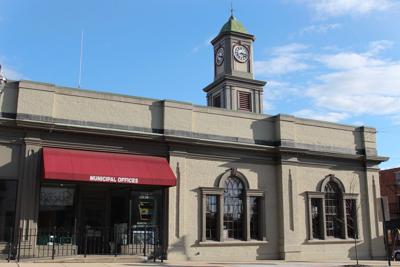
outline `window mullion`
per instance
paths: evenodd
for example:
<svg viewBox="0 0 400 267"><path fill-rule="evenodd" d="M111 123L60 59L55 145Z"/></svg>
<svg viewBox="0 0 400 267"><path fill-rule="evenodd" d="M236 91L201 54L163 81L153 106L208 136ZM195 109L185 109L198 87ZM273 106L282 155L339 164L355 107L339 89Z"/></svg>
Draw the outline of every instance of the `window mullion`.
<svg viewBox="0 0 400 267"><path fill-rule="evenodd" d="M343 228L344 233L342 233L343 238L348 239L348 232L347 230L348 226L347 222L346 205L346 200L343 196L342 199L342 212L341 217L342 215L343 221L342 219L344 226L343 224L342 230Z"/></svg>
<svg viewBox="0 0 400 267"><path fill-rule="evenodd" d="M202 194L202 235L201 237L203 242L207 241L206 240L206 200L207 196L206 194Z"/></svg>
<svg viewBox="0 0 400 267"><path fill-rule="evenodd" d="M312 199L309 195L308 197L308 218L309 226L308 224L309 232L309 240L312 240L313 238L313 229L312 212L312 204L311 206Z"/></svg>
<svg viewBox="0 0 400 267"><path fill-rule="evenodd" d="M245 219L244 217L245 223L243 229L244 233L243 234L244 240L246 240L246 241L251 239L250 236L250 215L249 198L246 191L244 198L244 211Z"/></svg>
<svg viewBox="0 0 400 267"><path fill-rule="evenodd" d="M218 216L218 225L219 241L224 241L224 196L222 195L218 195L218 212L217 210Z"/></svg>
<svg viewBox="0 0 400 267"><path fill-rule="evenodd" d="M324 240L325 240L327 236L326 229L326 223L325 206L325 195L322 199L322 207L321 222L322 220L321 224L322 230L323 235L322 236Z"/></svg>
<svg viewBox="0 0 400 267"><path fill-rule="evenodd" d="M265 210L266 206L265 202L266 197L259 197L259 211L258 226L260 231L259 235L262 241L263 240L267 240L267 231L266 224L267 226L266 218L266 214Z"/></svg>

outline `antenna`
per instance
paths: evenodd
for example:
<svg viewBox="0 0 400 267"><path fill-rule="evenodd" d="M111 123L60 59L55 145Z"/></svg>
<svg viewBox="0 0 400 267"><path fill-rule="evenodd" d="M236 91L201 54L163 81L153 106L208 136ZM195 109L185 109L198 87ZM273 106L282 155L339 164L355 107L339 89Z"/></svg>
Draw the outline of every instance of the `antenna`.
<svg viewBox="0 0 400 267"><path fill-rule="evenodd" d="M80 88L81 84L82 67L83 53L83 46L84 32L82 28L81 35L81 40L80 57L79 73L78 84L78 88Z"/></svg>

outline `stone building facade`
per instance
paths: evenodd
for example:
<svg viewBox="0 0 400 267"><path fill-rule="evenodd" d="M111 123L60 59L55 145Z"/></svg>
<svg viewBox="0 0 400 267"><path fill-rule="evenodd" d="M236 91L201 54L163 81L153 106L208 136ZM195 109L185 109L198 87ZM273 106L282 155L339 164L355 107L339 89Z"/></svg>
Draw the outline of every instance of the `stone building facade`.
<svg viewBox="0 0 400 267"><path fill-rule="evenodd" d="M357 239L359 258L376 259L384 256L381 214L377 200L380 196L378 164L388 158L378 156L376 146L376 130L368 127L357 127L307 119L281 114L273 116L262 114L263 82L253 79L253 46L254 36L248 33L240 22L231 17L214 40L215 80L203 90L207 93L207 106L199 106L184 102L150 99L84 90L31 81L8 81L0 96L0 181L1 229L14 226L23 230L51 227L114 227L119 224L129 228L135 223L135 205L146 205L152 209L157 206L158 213L152 217L161 230L164 247L169 259L210 260L223 260L227 261L265 259L308 260L348 259L355 257L354 238ZM136 169L122 177L109 175L104 158L115 160L117 166L129 169L126 165L147 166L139 174ZM153 205L139 199L146 199L140 192L155 199ZM163 184L163 178L174 179L169 183ZM113 172L122 171L114 167ZM157 175L152 169L160 170ZM0 237L7 235L3 230Z"/></svg>

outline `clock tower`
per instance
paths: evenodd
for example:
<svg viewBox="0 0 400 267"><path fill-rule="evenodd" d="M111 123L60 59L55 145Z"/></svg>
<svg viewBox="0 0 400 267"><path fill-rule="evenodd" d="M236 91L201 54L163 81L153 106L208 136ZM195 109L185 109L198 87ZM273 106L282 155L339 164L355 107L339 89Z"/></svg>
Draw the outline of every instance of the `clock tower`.
<svg viewBox="0 0 400 267"><path fill-rule="evenodd" d="M211 42L213 46L214 56L214 81L203 89L207 94L207 106L223 108L233 110L239 110L257 113L262 113L263 99L263 91L264 81L259 81L254 79L253 70L253 44L255 37L247 32L243 25L232 15L229 19L223 26L219 33Z"/></svg>

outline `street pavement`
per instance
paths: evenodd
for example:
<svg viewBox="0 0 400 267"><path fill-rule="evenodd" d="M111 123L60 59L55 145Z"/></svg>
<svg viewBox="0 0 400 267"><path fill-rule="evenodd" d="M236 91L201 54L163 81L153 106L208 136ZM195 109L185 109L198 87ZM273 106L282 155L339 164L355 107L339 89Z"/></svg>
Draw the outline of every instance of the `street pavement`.
<svg viewBox="0 0 400 267"><path fill-rule="evenodd" d="M9 262L11 263L4 262L0 262L0 267L127 267L150 266L180 267L186 266L189 267L203 267L207 266L220 267L266 267L270 266L279 267L330 267L356 266L354 261L344 262L296 262L274 261L265 261L243 262L226 263L210 262L173 262L167 261L163 263L143 262L135 262L131 263L127 262L121 263L116 262L106 263L66 263L44 262ZM386 261L360 261L360 266L367 267L365 266L381 267L388 266ZM400 263L394 262L391 266L400 266Z"/></svg>

